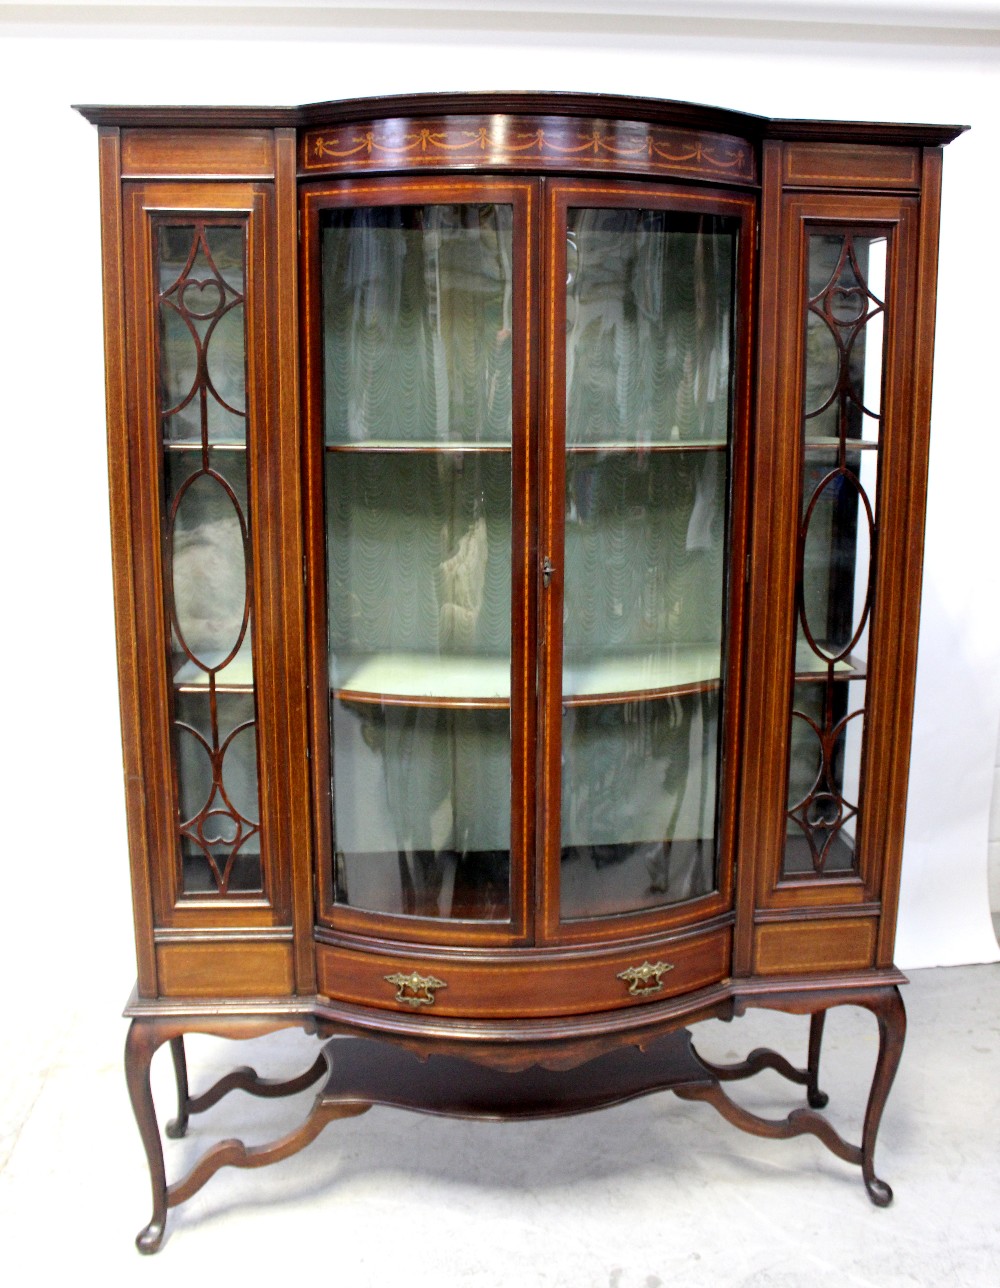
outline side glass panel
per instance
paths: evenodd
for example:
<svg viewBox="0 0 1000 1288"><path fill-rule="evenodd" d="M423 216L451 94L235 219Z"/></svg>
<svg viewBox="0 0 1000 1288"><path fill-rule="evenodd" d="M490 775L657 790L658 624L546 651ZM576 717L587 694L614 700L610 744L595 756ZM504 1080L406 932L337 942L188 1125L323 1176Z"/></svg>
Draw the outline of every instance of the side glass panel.
<svg viewBox="0 0 1000 1288"><path fill-rule="evenodd" d="M790 735L786 839L783 871L785 878L855 872L869 627L874 593L874 562L885 312L887 246L886 237L826 229L809 235L806 311L805 390L802 413L803 471L796 590L796 659Z"/></svg>
<svg viewBox="0 0 1000 1288"><path fill-rule="evenodd" d="M245 225L190 221L157 224L154 243L159 344L159 404L163 451L165 592L170 637L176 801L185 895L251 894L262 890L252 629L253 616L247 468L246 289Z"/></svg>
<svg viewBox="0 0 1000 1288"><path fill-rule="evenodd" d="M511 916L511 583L513 210L507 205L456 204L327 209L320 216L323 348L328 623L335 902L362 910L414 917L506 922Z"/></svg>
<svg viewBox="0 0 1000 1288"><path fill-rule="evenodd" d="M738 220L654 209L570 208L567 218L566 455L560 918L570 920L661 907L708 894L717 888L717 817L733 368L734 291Z"/></svg>

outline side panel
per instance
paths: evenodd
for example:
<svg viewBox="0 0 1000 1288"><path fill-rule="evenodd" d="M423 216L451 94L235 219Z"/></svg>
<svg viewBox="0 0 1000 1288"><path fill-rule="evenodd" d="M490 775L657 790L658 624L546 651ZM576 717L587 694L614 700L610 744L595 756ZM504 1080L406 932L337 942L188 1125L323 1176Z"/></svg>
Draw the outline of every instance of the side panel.
<svg viewBox="0 0 1000 1288"><path fill-rule="evenodd" d="M126 808L139 993L147 997L156 993L150 860L147 839L142 736L139 703L141 679L135 629L138 589L136 581L128 406L125 322L125 279L120 172L120 133L117 128L103 127L99 138L103 267L103 291L107 429L115 613Z"/></svg>
<svg viewBox="0 0 1000 1288"><path fill-rule="evenodd" d="M749 595L748 692L742 759L745 773L739 838L746 896L753 885L755 914L744 899L737 934L737 974L789 969L781 945L794 944L794 969L859 968L891 962L909 748L926 472L932 315L937 196L933 154L922 159L930 181L923 195L862 191L857 161L810 144L808 173L814 191L780 189L781 178L805 188L802 148L765 147L762 241L762 334ZM915 186L908 170L897 186Z"/></svg>
<svg viewBox="0 0 1000 1288"><path fill-rule="evenodd" d="M140 960L155 953L156 979L140 975L141 994L188 995L185 970L162 968L186 959L185 935L198 939L198 994L245 995L233 969L244 935L273 936L283 992L292 991L292 877L308 882L310 842L305 782L306 738L298 433L295 417L296 340L294 327L279 325L279 300L295 315L294 257L279 258L274 184L267 183L125 182L122 186L127 422L123 428L128 460L135 603L123 637L135 640L135 692L123 698L123 720L135 718L144 789L144 846L138 889L148 887L153 928L141 931ZM300 987L312 991L309 955L301 954ZM205 931L217 932L218 942L204 942ZM213 953L219 957L213 990Z"/></svg>

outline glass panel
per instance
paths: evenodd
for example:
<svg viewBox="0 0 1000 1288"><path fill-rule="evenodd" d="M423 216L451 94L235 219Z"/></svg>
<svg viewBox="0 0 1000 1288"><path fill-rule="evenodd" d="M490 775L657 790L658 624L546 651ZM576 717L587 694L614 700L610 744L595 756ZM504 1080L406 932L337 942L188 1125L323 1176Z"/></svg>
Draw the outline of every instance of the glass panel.
<svg viewBox="0 0 1000 1288"><path fill-rule="evenodd" d="M246 446L245 227L198 222L158 225L156 237L164 496L165 606L169 625L174 706L173 742L184 894L201 896L262 891L252 639L252 600Z"/></svg>
<svg viewBox="0 0 1000 1288"><path fill-rule="evenodd" d="M653 210L570 209L567 222L567 439L563 663L563 735L561 915L564 920L656 908L707 894L716 887L718 752L724 624L734 276L737 224L731 220Z"/></svg>
<svg viewBox="0 0 1000 1288"><path fill-rule="evenodd" d="M564 756L561 891L562 918L582 918L673 903L708 893L714 887L718 711L718 692L705 691L641 702L568 707L563 722Z"/></svg>
<svg viewBox="0 0 1000 1288"><path fill-rule="evenodd" d="M327 211L321 216L326 434L329 443L509 443L511 431L512 207L485 205L392 206Z"/></svg>
<svg viewBox="0 0 1000 1288"><path fill-rule="evenodd" d="M869 237L832 232L812 234L809 239L808 262L809 301L806 314L805 433L807 442L837 445L841 438L877 443L880 413L887 242L884 237Z"/></svg>
<svg viewBox="0 0 1000 1288"><path fill-rule="evenodd" d="M249 693L217 693L215 720L203 693L181 690L175 700L176 757L184 886L186 893L217 893L224 872L229 893L261 890L260 842L257 793L257 762L253 695Z"/></svg>
<svg viewBox="0 0 1000 1288"><path fill-rule="evenodd" d="M201 224L197 225L161 225L158 231L160 382L164 440L200 444L206 429L210 442L246 443L246 358L244 304L244 228Z"/></svg>
<svg viewBox="0 0 1000 1288"><path fill-rule="evenodd" d="M610 443L653 446L691 440L724 446L729 436L734 230L733 220L697 217L664 211L628 209L570 209L567 230L567 444Z"/></svg>
<svg viewBox="0 0 1000 1288"><path fill-rule="evenodd" d="M337 902L355 907L411 916L497 920L509 918L510 778L509 721L508 712L354 703L343 697L332 702L336 815L335 885Z"/></svg>
<svg viewBox="0 0 1000 1288"><path fill-rule="evenodd" d="M819 682L796 684L792 722L788 799L789 826L785 852L785 875L841 874L853 870L860 781L860 755L864 720L865 682L856 680L830 684Z"/></svg>
<svg viewBox="0 0 1000 1288"><path fill-rule="evenodd" d="M884 332L887 244L884 237L826 230L809 236L803 428L804 460L796 594L796 677L791 718L786 842L783 873L787 877L841 874L855 870L869 624L874 596L873 552L877 541L877 487Z"/></svg>
<svg viewBox="0 0 1000 1288"><path fill-rule="evenodd" d="M512 208L479 204L330 210L321 215L327 544L335 898L341 905L402 916L495 921L510 919L511 694L511 412Z"/></svg>

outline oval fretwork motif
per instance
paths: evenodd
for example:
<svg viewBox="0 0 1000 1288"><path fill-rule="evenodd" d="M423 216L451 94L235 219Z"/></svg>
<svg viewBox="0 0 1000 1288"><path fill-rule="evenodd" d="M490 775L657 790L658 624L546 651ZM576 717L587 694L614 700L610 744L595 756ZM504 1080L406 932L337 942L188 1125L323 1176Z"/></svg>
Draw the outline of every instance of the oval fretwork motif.
<svg viewBox="0 0 1000 1288"><path fill-rule="evenodd" d="M876 486L880 451L887 247L886 235L825 228L808 236L808 281L804 303L805 358L802 415L803 471L797 559L795 679L791 717L784 877L846 874L858 870L856 840L861 804L861 771L869 624L875 599L875 558L878 536Z"/></svg>
<svg viewBox="0 0 1000 1288"><path fill-rule="evenodd" d="M174 710L173 741L183 894L201 896L260 892L262 888L252 638L252 580L247 471L247 403L245 299L245 225L188 219L185 223L160 222L155 233L160 388L159 402L163 444L165 607L170 643Z"/></svg>

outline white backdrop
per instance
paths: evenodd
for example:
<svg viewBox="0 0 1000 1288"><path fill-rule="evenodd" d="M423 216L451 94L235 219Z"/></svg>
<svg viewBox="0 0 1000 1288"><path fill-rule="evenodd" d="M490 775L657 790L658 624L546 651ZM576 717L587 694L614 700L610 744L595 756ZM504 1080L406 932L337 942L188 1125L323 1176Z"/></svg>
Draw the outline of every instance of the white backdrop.
<svg viewBox="0 0 1000 1288"><path fill-rule="evenodd" d="M71 102L295 103L327 98L442 89L557 89L632 93L708 102L765 114L971 123L974 130L947 149L925 588L915 732L897 959L902 967L996 960L987 902L987 823L1000 709L1000 617L996 550L1000 549L997 274L991 217L1000 206L996 162L1000 123L997 4L964 5L964 29L951 28L941 6L901 3L847 7L866 26L837 27L823 2L664 4L651 0L535 3L526 13L491 14L486 2L430 10L398 0L393 8L307 10L290 5L254 10L81 8L78 23L44 5L0 6L0 91L5 129L3 199L0 203L3 474L0 537L3 560L4 893L2 942L14 959L30 936L49 935L57 948L3 974L41 997L56 988L106 988L122 1001L133 969L113 646L103 414L96 131L68 109Z"/></svg>

